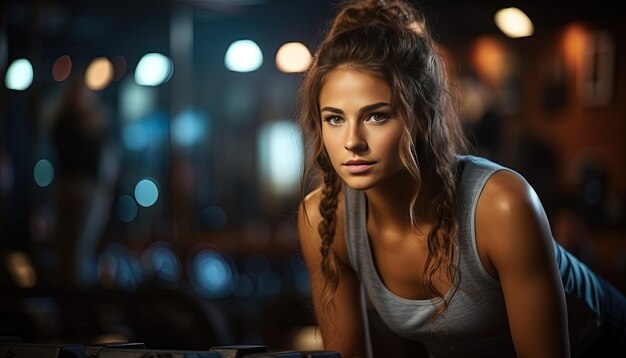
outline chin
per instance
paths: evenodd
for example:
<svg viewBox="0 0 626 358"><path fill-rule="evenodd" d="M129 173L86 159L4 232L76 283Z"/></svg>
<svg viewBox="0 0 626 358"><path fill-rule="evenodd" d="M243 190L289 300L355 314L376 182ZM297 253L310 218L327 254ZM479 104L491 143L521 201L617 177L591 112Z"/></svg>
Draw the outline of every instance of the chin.
<svg viewBox="0 0 626 358"><path fill-rule="evenodd" d="M343 182L349 187L352 189L357 190L367 190L372 188L376 186L378 183L377 181L374 181L369 178L363 177L352 177L348 178L342 178Z"/></svg>

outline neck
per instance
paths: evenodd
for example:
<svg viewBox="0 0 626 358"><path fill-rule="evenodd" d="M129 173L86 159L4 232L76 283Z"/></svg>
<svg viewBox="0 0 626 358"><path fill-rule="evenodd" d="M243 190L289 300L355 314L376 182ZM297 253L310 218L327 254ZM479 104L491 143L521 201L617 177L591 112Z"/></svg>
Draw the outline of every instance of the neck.
<svg viewBox="0 0 626 358"><path fill-rule="evenodd" d="M385 228L396 231L404 231L413 230L410 219L411 201L418 184L410 174L406 171L402 171L390 179L383 185L365 191L368 202L368 220L377 227L381 228ZM431 176L424 174L422 180L417 198L415 216L417 223L424 222L431 222L433 214L431 209L436 195L441 188Z"/></svg>

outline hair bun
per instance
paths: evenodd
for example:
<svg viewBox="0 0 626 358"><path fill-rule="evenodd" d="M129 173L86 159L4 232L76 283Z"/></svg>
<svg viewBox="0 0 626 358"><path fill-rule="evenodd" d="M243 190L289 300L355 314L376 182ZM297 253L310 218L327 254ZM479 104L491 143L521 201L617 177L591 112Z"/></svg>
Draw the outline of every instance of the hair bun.
<svg viewBox="0 0 626 358"><path fill-rule="evenodd" d="M395 28L399 30L410 30L415 31L421 34L425 33L424 17L412 6L408 2L400 0L358 0L356 1L348 1L342 5L342 9L337 15L331 29L331 34L335 34L367 25L382 25L386 27Z"/></svg>

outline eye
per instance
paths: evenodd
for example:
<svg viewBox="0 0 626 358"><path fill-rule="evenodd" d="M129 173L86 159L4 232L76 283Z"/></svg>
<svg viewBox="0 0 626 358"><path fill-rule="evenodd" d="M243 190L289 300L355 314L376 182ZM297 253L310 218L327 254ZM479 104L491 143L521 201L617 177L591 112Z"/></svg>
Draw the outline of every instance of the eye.
<svg viewBox="0 0 626 358"><path fill-rule="evenodd" d="M378 123L382 123L386 121L389 117L388 115L384 113L377 112L369 115L369 117L365 120L368 122Z"/></svg>
<svg viewBox="0 0 626 358"><path fill-rule="evenodd" d="M326 122L332 126L337 126L343 123L343 119L341 117L334 115L328 115L323 117L323 121Z"/></svg>

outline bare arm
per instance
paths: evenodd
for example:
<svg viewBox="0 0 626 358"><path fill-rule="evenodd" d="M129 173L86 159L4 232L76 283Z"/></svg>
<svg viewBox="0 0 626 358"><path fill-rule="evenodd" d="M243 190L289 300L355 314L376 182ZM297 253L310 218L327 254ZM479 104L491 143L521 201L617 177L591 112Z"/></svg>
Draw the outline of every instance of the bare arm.
<svg viewBox="0 0 626 358"><path fill-rule="evenodd" d="M317 227L322 218L318 211L321 193L317 191L305 198L306 214L301 205L298 214L298 230L300 245L309 273L312 286L312 294L315 316L322 335L325 350L339 351L343 357L365 357L363 322L359 306L359 283L356 275L346 262L347 256L343 242L343 235L339 233L333 244L332 249L340 258L344 262L340 276L338 288L332 297L335 309L330 311L322 307L322 290L326 280L321 273L321 255L319 251L321 240L317 231ZM337 233L342 232L342 227L337 227Z"/></svg>
<svg viewBox="0 0 626 358"><path fill-rule="evenodd" d="M482 242L490 262L495 270L503 289L510 328L516 352L519 357L569 357L569 344L565 298L561 279L557 269L550 227L538 197L525 180L514 173L506 172L498 172L492 176L485 187L478 204L476 220L476 229L477 241Z"/></svg>

